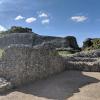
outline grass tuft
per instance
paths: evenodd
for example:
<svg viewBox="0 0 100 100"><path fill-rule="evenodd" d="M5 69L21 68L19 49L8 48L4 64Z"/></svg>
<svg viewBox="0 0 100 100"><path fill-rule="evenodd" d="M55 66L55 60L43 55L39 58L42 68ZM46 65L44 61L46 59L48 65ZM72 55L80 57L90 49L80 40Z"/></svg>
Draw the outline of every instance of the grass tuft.
<svg viewBox="0 0 100 100"><path fill-rule="evenodd" d="M2 53L5 51L2 49L0 49L0 58L2 57Z"/></svg>

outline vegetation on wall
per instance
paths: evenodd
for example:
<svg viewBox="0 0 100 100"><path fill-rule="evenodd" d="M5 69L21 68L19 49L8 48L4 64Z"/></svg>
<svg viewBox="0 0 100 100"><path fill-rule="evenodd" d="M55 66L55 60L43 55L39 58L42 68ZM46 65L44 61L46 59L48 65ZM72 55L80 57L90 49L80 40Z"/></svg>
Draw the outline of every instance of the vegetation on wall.
<svg viewBox="0 0 100 100"><path fill-rule="evenodd" d="M100 49L100 38L96 38L94 39L87 39L83 44L83 50L91 50Z"/></svg>
<svg viewBox="0 0 100 100"><path fill-rule="evenodd" d="M0 58L2 57L2 53L5 51L2 49L0 49Z"/></svg>
<svg viewBox="0 0 100 100"><path fill-rule="evenodd" d="M12 26L11 28L6 31L2 32L0 32L0 35L1 37L7 34L16 33L32 33L32 29L30 28L25 27L27 28L25 28L17 26Z"/></svg>
<svg viewBox="0 0 100 100"><path fill-rule="evenodd" d="M64 57L69 56L75 53L76 52L70 51L65 51L67 50L63 51L58 51L58 54Z"/></svg>
<svg viewBox="0 0 100 100"><path fill-rule="evenodd" d="M13 25L9 31L8 29L9 33L26 33L24 32L29 33L33 32L32 31L32 29L31 28L27 28L26 26L26 28L14 26Z"/></svg>

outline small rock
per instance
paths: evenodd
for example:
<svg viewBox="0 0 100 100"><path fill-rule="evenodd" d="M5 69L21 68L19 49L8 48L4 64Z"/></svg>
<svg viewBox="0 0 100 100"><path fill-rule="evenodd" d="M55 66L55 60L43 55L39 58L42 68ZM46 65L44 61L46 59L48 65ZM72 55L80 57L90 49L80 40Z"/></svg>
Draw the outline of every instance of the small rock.
<svg viewBox="0 0 100 100"><path fill-rule="evenodd" d="M4 93L11 89L12 89L12 85L10 81L9 83L6 79L2 78L0 78L0 93Z"/></svg>

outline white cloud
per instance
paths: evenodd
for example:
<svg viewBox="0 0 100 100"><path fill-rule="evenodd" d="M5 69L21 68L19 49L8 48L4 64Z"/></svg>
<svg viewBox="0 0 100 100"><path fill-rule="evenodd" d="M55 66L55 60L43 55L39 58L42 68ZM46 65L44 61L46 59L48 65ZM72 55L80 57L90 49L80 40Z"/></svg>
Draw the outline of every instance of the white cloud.
<svg viewBox="0 0 100 100"><path fill-rule="evenodd" d="M83 22L87 20L89 18L85 16L72 16L71 19L72 21L79 22Z"/></svg>
<svg viewBox="0 0 100 100"><path fill-rule="evenodd" d="M43 24L49 24L50 23L50 19L45 19L40 22Z"/></svg>
<svg viewBox="0 0 100 100"><path fill-rule="evenodd" d="M24 17L20 15L19 15L14 19L16 20L20 20L24 19Z"/></svg>
<svg viewBox="0 0 100 100"><path fill-rule="evenodd" d="M41 18L47 18L48 16L48 14L44 13L40 13L39 16Z"/></svg>
<svg viewBox="0 0 100 100"><path fill-rule="evenodd" d="M28 18L24 21L27 23L31 23L37 20L37 18L33 17L29 17L31 18Z"/></svg>
<svg viewBox="0 0 100 100"><path fill-rule="evenodd" d="M6 28L1 25L0 26L0 31L6 31Z"/></svg>

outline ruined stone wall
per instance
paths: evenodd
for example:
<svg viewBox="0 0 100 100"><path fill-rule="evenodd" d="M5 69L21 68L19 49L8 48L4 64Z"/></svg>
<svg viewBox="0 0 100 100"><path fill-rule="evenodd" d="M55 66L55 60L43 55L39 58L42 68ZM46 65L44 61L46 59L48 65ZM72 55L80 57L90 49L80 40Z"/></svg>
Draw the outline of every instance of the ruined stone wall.
<svg viewBox="0 0 100 100"><path fill-rule="evenodd" d="M33 33L10 33L8 34L7 34L4 36L0 38L0 48L4 48L12 44L21 44L35 46L36 45L40 45L40 44L49 42L50 43L53 45L55 45L55 48L69 48L69 47L75 50L78 50L79 48L77 44L76 38L71 36L65 37L66 38L60 37L48 36L44 36Z"/></svg>
<svg viewBox="0 0 100 100"><path fill-rule="evenodd" d="M21 45L16 45L14 46L9 46L9 48L5 49L5 53L4 51L0 64L0 77L3 77L10 81L14 86L16 86L31 82L32 81L46 77L53 74L58 73L64 70L65 69L64 62L63 58L59 56L55 50L51 47L49 48L44 46L43 48L43 46L39 47L33 47L33 48L29 46Z"/></svg>
<svg viewBox="0 0 100 100"><path fill-rule="evenodd" d="M19 44L32 45L33 39L33 34L31 33L13 33L11 34L5 35L5 36L0 38L0 48L3 48L8 46L12 44Z"/></svg>
<svg viewBox="0 0 100 100"><path fill-rule="evenodd" d="M100 72L100 50L94 50L92 51L85 51L74 54L72 56L68 57L66 57L66 68L69 70L77 70L81 71L94 72Z"/></svg>

